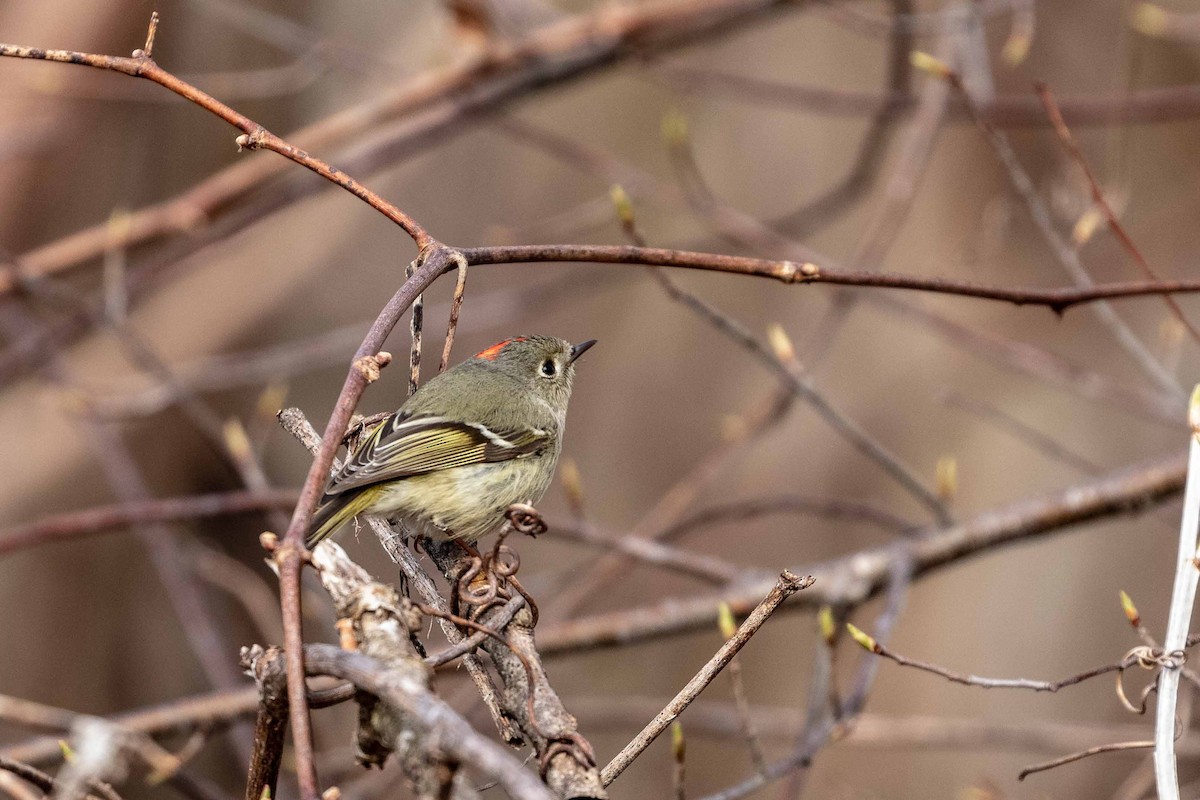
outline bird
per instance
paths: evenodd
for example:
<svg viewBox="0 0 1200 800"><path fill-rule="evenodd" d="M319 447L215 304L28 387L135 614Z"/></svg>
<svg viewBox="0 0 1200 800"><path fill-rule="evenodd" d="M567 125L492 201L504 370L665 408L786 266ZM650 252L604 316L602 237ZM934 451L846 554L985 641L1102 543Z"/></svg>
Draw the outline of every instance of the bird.
<svg viewBox="0 0 1200 800"><path fill-rule="evenodd" d="M574 344L555 336L514 336L490 346L426 382L405 403L364 437L326 486L305 539L310 549L359 514L374 514L401 521L409 531L435 539L473 543L504 525L507 508L516 503L537 503L551 483L560 451L577 359L597 342L593 339Z"/></svg>

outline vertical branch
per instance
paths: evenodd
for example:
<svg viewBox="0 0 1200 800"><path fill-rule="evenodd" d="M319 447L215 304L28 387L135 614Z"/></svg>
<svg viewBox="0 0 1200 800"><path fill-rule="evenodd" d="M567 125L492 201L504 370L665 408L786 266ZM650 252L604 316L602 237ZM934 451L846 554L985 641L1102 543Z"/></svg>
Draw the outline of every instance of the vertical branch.
<svg viewBox="0 0 1200 800"><path fill-rule="evenodd" d="M1150 265L1121 224L1103 192L1096 176L1062 116L1061 111L1048 85L1040 82L1034 85L1058 137L1071 156L1083 171L1090 188L1093 201L1102 212L1110 229L1130 255L1142 273L1149 279L1158 281L1162 279ZM1169 295L1164 295L1162 299L1172 314L1194 340L1200 342L1200 333L1187 319L1177 301Z"/></svg>
<svg viewBox="0 0 1200 800"><path fill-rule="evenodd" d="M289 707L301 800L317 800L320 794L314 759L311 722L306 696L300 578L307 554L304 538L338 449L358 401L367 385L378 377L380 366L387 361L377 357L385 339L417 296L441 274L451 256L449 248L427 242L414 273L396 292L381 311L356 352L308 473L286 534L274 554L280 577L280 601L284 625L284 644L287 661Z"/></svg>
<svg viewBox="0 0 1200 800"><path fill-rule="evenodd" d="M1180 797L1175 756L1176 710L1181 667L1200 574L1197 565L1197 537L1200 530L1200 384L1192 394L1188 417L1190 431L1188 471L1182 515L1179 548L1166 637L1164 641L1164 665L1158 677L1158 699L1156 709L1154 762L1159 800L1176 800Z"/></svg>
<svg viewBox="0 0 1200 800"><path fill-rule="evenodd" d="M284 741L288 719L285 665L282 652L273 650L263 654L261 658L250 660L247 651L243 652L243 665L254 677L259 690L260 700L255 724L254 749L249 768L245 800L268 800L277 796L276 786L284 748Z"/></svg>
<svg viewBox="0 0 1200 800"><path fill-rule="evenodd" d="M411 305L410 334L411 334L410 369L408 392L409 397L415 393L420 384L420 376L423 318L423 294L418 294ZM406 281L412 278L417 262L413 261L407 266L405 271Z"/></svg>
<svg viewBox="0 0 1200 800"><path fill-rule="evenodd" d="M449 314L448 326L439 367L439 374L445 371L448 367L466 287L468 265L464 257L456 254L457 274L457 279Z"/></svg>

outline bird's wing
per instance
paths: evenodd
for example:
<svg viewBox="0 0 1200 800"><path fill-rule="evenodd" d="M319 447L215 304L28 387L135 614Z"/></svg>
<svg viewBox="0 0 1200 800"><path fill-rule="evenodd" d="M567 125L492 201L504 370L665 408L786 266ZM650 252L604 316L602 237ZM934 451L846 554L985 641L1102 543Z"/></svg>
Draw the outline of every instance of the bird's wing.
<svg viewBox="0 0 1200 800"><path fill-rule="evenodd" d="M534 455L545 449L550 443L549 432L536 428L509 430L494 430L477 423L469 423L437 416L421 416L405 417L397 413L379 425L332 479L325 495L335 495L362 486L448 468L491 462L496 462Z"/></svg>

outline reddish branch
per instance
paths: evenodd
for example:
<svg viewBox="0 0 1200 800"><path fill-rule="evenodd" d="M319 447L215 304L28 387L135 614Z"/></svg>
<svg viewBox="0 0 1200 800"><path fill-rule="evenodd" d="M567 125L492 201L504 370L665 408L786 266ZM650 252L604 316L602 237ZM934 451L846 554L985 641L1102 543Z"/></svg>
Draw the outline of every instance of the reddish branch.
<svg viewBox="0 0 1200 800"><path fill-rule="evenodd" d="M59 514L0 531L0 557L28 547L97 534L125 526L186 520L259 511L268 509L294 507L298 493L293 488L266 491L242 490L185 497L154 499L96 507L82 511Z"/></svg>
<svg viewBox="0 0 1200 800"><path fill-rule="evenodd" d="M157 83L215 115L243 132L237 139L238 146L249 150L262 149L272 150L326 178L368 203L405 230L421 249L433 240L414 219L346 174L278 137L262 126L213 97L159 67L149 55L158 20L156 11L152 18L146 49L135 50L131 58L4 44L0 44L0 56L34 59L81 65L117 72Z"/></svg>
<svg viewBox="0 0 1200 800"><path fill-rule="evenodd" d="M1109 299L1200 292L1200 279L1185 280L1103 283L1084 288L1035 288L990 286L964 281L881 272L825 268L816 264L649 247L569 244L549 244L466 248L458 250L472 265L549 262L580 262L677 267L770 278L789 284L816 283L923 291L1007 302L1019 305L1041 305L1060 313L1072 306Z"/></svg>

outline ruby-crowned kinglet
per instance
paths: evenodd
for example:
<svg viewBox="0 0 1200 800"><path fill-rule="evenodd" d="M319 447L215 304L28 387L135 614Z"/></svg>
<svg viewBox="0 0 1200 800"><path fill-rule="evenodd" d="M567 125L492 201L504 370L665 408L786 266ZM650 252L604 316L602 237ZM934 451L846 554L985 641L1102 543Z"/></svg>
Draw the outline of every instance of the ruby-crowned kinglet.
<svg viewBox="0 0 1200 800"><path fill-rule="evenodd" d="M310 548L355 516L365 513L401 519L413 533L439 538L455 538L473 542L503 525L507 508L514 503L538 501L552 480L561 445L576 359L595 343L593 339L576 345L554 337L520 336L496 344L430 380L367 437L329 481L305 541Z"/></svg>

